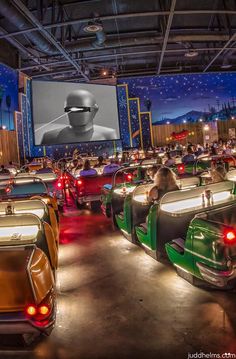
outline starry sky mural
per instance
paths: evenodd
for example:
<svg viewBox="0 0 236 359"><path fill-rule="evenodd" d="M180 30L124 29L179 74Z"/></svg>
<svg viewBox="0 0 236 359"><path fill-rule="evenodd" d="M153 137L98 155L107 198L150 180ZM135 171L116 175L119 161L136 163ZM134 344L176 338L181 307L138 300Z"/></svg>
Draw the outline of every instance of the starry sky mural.
<svg viewBox="0 0 236 359"><path fill-rule="evenodd" d="M4 125L9 129L14 129L14 111L18 111L18 75L16 71L6 66L7 65L0 64L0 126Z"/></svg>
<svg viewBox="0 0 236 359"><path fill-rule="evenodd" d="M128 85L129 97L139 97L140 101L141 111L147 111L151 110L152 114L152 120L153 124L180 123L185 121L190 122L194 122L203 118L204 122L216 119L227 119L231 116L236 115L236 89L235 85L236 77L236 73L208 73L206 74L188 74L159 76L123 79L119 81L119 83Z"/></svg>

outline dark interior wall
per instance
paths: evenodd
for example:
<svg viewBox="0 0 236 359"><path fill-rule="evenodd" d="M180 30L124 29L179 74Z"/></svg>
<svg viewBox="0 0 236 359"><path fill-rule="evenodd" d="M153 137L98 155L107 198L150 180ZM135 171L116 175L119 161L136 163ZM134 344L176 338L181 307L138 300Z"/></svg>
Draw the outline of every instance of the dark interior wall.
<svg viewBox="0 0 236 359"><path fill-rule="evenodd" d="M18 57L17 50L7 42L3 40L0 40L0 63L3 63L13 68L17 68L18 66Z"/></svg>

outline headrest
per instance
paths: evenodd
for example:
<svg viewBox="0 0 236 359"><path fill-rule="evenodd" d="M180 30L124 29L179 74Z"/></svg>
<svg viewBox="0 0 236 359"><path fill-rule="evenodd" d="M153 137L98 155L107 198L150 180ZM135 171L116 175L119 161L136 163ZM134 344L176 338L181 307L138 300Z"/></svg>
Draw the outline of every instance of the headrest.
<svg viewBox="0 0 236 359"><path fill-rule="evenodd" d="M133 199L137 195L146 194L146 192L148 192L154 187L154 183L153 182L151 183L143 184L136 187L133 192Z"/></svg>
<svg viewBox="0 0 236 359"><path fill-rule="evenodd" d="M11 214L23 214L28 213L33 214L39 217L40 219L43 218L44 214L47 213L47 207L45 203L43 201L34 199L36 200L28 200L12 201L8 201L0 202L0 215Z"/></svg>
<svg viewBox="0 0 236 359"><path fill-rule="evenodd" d="M164 195L161 200L161 205L167 203L175 202L176 201L180 201L197 197L201 196L203 192L207 189L211 190L213 193L224 192L231 192L233 188L233 183L229 181L225 181L217 183L216 183L189 189L173 191L174 192L169 192Z"/></svg>
<svg viewBox="0 0 236 359"><path fill-rule="evenodd" d="M10 215L0 216L0 245L16 245L30 243L34 243L37 239L38 232L41 228L41 224L40 219L36 216L32 214L22 214L18 215Z"/></svg>
<svg viewBox="0 0 236 359"><path fill-rule="evenodd" d="M16 179L21 178L38 178L46 182L53 181L57 179L57 175L54 173L38 173L33 174L23 173L19 173L16 177Z"/></svg>
<svg viewBox="0 0 236 359"><path fill-rule="evenodd" d="M177 183L180 189L194 188L195 187L199 186L200 182L200 179L197 177L184 177L186 178L177 179Z"/></svg>
<svg viewBox="0 0 236 359"><path fill-rule="evenodd" d="M226 178L229 182L230 181L236 182L236 170L232 170L228 172L227 171Z"/></svg>

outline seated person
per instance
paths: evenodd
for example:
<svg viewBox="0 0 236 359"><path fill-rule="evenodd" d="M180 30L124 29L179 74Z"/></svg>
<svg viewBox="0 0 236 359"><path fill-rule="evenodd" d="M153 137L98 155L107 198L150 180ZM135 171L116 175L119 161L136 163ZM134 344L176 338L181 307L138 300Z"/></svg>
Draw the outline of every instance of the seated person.
<svg viewBox="0 0 236 359"><path fill-rule="evenodd" d="M4 175L2 174L6 175L10 175L10 171L6 168L4 167L6 166L2 165L1 164L0 175Z"/></svg>
<svg viewBox="0 0 236 359"><path fill-rule="evenodd" d="M98 159L97 165L96 163L94 166L94 168L102 167L106 165L106 161L105 163L103 156L99 156Z"/></svg>
<svg viewBox="0 0 236 359"><path fill-rule="evenodd" d="M215 167L212 167L211 171L210 169L211 179L211 183L215 183L223 181L227 178L225 178L226 176L226 172L224 166L219 165Z"/></svg>
<svg viewBox="0 0 236 359"><path fill-rule="evenodd" d="M46 161L43 162L43 167L35 172L37 173L35 174L48 173L53 173L53 169L52 168L48 166Z"/></svg>
<svg viewBox="0 0 236 359"><path fill-rule="evenodd" d="M154 178L158 170L158 167L154 165L153 167L149 168L146 170L146 174L148 178L149 179L154 180Z"/></svg>
<svg viewBox="0 0 236 359"><path fill-rule="evenodd" d="M190 145L187 149L187 154L182 157L182 163L186 164L194 161L195 159L195 157L192 151L192 149Z"/></svg>
<svg viewBox="0 0 236 359"><path fill-rule="evenodd" d="M73 159L71 163L69 164L69 168L68 168L71 173L75 168L76 168L78 164L78 160L77 159Z"/></svg>
<svg viewBox="0 0 236 359"><path fill-rule="evenodd" d="M103 170L103 174L105 175L112 174L117 171L120 167L119 165L114 162L114 160L112 160L111 159L110 164L106 165Z"/></svg>
<svg viewBox="0 0 236 359"><path fill-rule="evenodd" d="M7 171L8 169L10 173L14 175L15 175L17 170L17 166L12 163L14 162L10 161L9 162L9 163L6 167Z"/></svg>
<svg viewBox="0 0 236 359"><path fill-rule="evenodd" d="M91 167L90 162L87 158L84 163L83 169L80 172L80 176L92 176L97 175L97 171Z"/></svg>
<svg viewBox="0 0 236 359"><path fill-rule="evenodd" d="M154 187L152 187L148 195L148 201L151 202L158 199L158 200L162 198L164 194L168 192L178 190L179 188L176 181L176 177L173 171L170 169L166 167L161 167L157 172L154 178Z"/></svg>
<svg viewBox="0 0 236 359"><path fill-rule="evenodd" d="M174 157L173 159L170 152L167 152L166 157L167 155L167 159L164 164L165 166L170 167L176 164L175 163Z"/></svg>
<svg viewBox="0 0 236 359"><path fill-rule="evenodd" d="M80 159L79 159L76 167L72 169L71 173L76 176L78 176L80 173L83 167L83 161Z"/></svg>

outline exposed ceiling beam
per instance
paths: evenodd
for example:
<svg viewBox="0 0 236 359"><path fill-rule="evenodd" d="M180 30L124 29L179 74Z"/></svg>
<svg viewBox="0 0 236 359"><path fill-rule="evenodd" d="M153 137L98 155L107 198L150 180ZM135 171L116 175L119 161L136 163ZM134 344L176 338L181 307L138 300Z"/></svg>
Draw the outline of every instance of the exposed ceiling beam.
<svg viewBox="0 0 236 359"><path fill-rule="evenodd" d="M170 31L172 22L173 19L176 2L176 0L172 0L171 4L170 11L167 24L164 38L163 42L162 49L159 61L158 67L157 74L160 74L161 69L164 56L168 41Z"/></svg>
<svg viewBox="0 0 236 359"><path fill-rule="evenodd" d="M31 50L25 47L17 40L13 38L12 38L8 40L9 43L17 49L18 49L20 54L26 56L28 60L29 59L36 63L36 64L40 64L40 66L42 65L42 67L46 70L48 70L47 66L39 63L41 62L40 61L37 57L36 59L35 55L31 52ZM0 34L5 34L7 33L4 29L0 27Z"/></svg>
<svg viewBox="0 0 236 359"><path fill-rule="evenodd" d="M137 55L145 55L161 53L161 50L147 50L145 51L132 51L113 54L106 54L91 56L86 56L78 60L79 61L86 61L98 59L112 58L119 57L127 57ZM27 71L36 68L38 68L46 66L56 66L68 63L68 60L58 60L60 61L56 61L41 63L33 65L22 67L17 70L21 71ZM205 47L201 48L194 48L194 51L200 52L205 51L218 51L222 49L221 47L214 47L208 48ZM172 53L181 53L186 52L186 51L185 47L180 49L168 49L164 52L167 54ZM236 50L234 47L228 47L227 50ZM142 44L141 48L145 47ZM151 45L146 45L149 46Z"/></svg>
<svg viewBox="0 0 236 359"><path fill-rule="evenodd" d="M220 50L213 58L208 65L204 68L203 72L206 72L211 66L220 55L226 50L228 50L228 46L232 41L236 40L236 33L234 33L230 38Z"/></svg>
<svg viewBox="0 0 236 359"><path fill-rule="evenodd" d="M147 17L158 16L169 16L171 11L154 11L152 12L130 13L104 16L100 16L101 21L105 22L106 21L114 20L115 19L120 20L118 19L133 18ZM212 14L221 14L236 15L236 11L230 10L176 10L174 15L189 15ZM90 18L82 18L78 19L70 20L62 22L58 22L54 24L47 24L43 25L44 29L50 29L56 27L61 27L70 25L74 25L78 23L86 23L92 19ZM40 29L33 27L28 29L17 31L0 36L0 38L7 38L12 36L16 36L28 33L28 32L37 31Z"/></svg>
<svg viewBox="0 0 236 359"><path fill-rule="evenodd" d="M80 66L70 55L65 49L43 26L38 20L28 9L22 2L21 0L12 0L12 1L18 8L23 14L26 17L30 19L33 24L37 27L40 32L42 32L45 37L50 43L54 45L57 49L71 64L86 81L90 81L87 75L85 75Z"/></svg>

